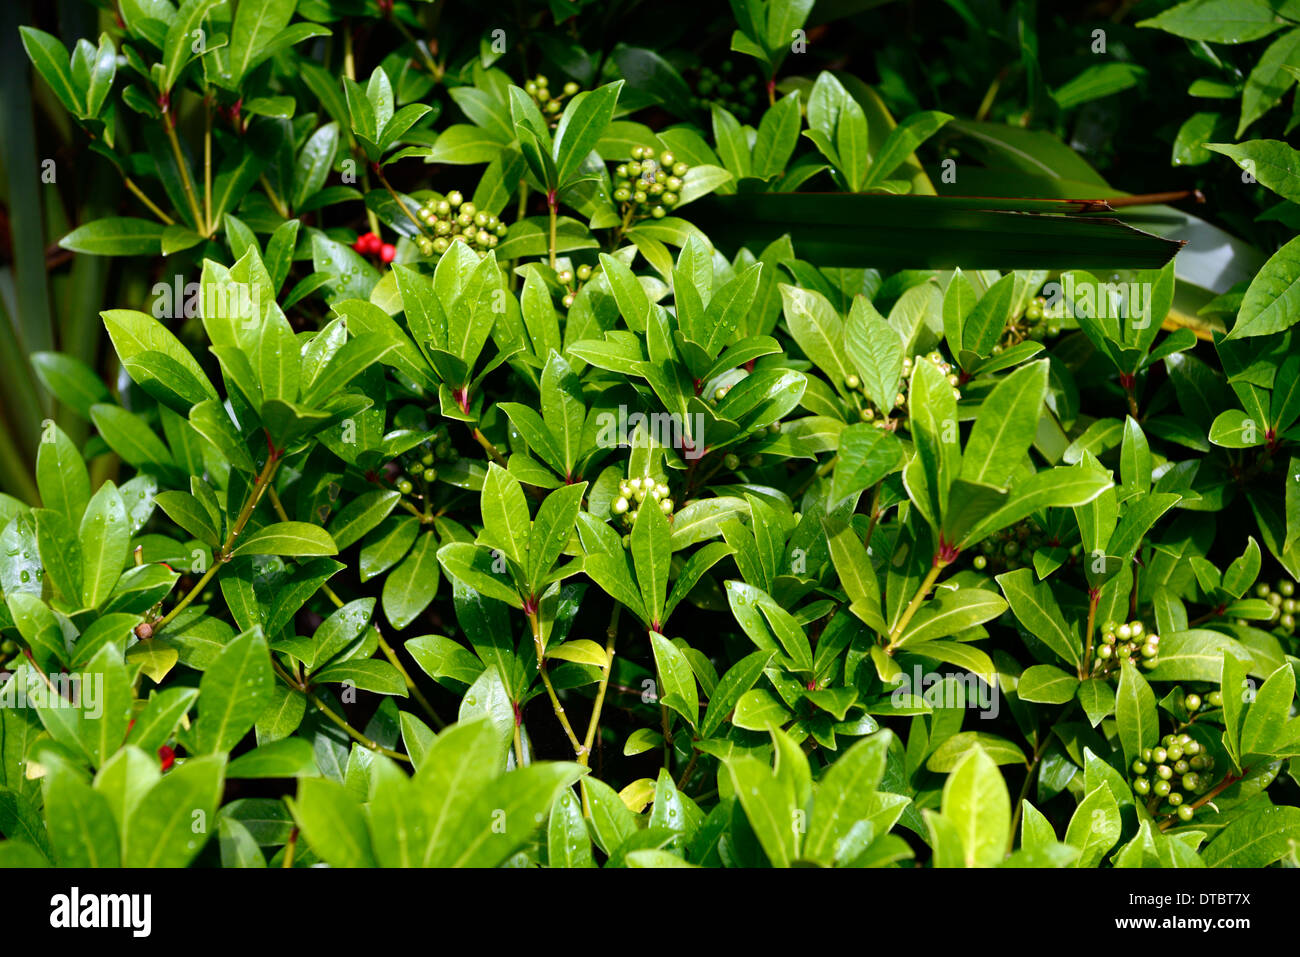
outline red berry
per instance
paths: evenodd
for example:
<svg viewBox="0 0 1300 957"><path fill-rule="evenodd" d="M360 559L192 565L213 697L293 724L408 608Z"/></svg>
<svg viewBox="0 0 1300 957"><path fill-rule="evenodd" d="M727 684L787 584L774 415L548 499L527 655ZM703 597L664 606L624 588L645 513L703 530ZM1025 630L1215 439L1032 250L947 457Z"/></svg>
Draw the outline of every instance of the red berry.
<svg viewBox="0 0 1300 957"><path fill-rule="evenodd" d="M171 768L175 761L175 752L170 746L164 745L158 749L158 753L161 763L161 769L164 773Z"/></svg>
<svg viewBox="0 0 1300 957"><path fill-rule="evenodd" d="M382 262L386 264L393 262L396 255L395 245L386 243L381 246L379 253Z"/></svg>

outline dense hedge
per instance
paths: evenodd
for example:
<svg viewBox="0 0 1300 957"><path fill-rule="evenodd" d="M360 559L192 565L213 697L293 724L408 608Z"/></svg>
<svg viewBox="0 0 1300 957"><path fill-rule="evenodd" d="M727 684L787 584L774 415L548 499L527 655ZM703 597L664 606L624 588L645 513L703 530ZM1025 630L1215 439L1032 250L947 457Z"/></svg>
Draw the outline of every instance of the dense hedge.
<svg viewBox="0 0 1300 957"><path fill-rule="evenodd" d="M4 405L0 510L0 864L110 866L1233 866L1300 865L1295 578L1300 577L1300 352L1294 343L1300 155L1286 142L1300 110L1300 7L1266 0L1117 3L1060 12L1000 0L899 3L736 0L724 5L593 3L487 5L347 0L123 0L64 14L32 9L20 35L34 73L22 110L39 125L5 146L14 254L3 288ZM5 63L6 90L26 90L27 62ZM102 349L85 318L102 305Z"/></svg>

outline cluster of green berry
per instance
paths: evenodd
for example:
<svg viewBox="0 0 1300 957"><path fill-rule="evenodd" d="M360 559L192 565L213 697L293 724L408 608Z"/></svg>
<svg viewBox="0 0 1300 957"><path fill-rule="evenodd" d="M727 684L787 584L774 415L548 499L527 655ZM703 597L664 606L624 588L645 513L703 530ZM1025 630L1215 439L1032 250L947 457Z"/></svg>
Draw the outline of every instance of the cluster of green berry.
<svg viewBox="0 0 1300 957"><path fill-rule="evenodd" d="M684 162L678 161L672 152L664 151L656 158L654 150L651 146L637 146L632 148L630 161L618 165L615 170L613 199L622 205L625 222L647 217L660 219L679 203L685 177L691 168Z"/></svg>
<svg viewBox="0 0 1300 957"><path fill-rule="evenodd" d="M756 75L752 73L738 79L732 77L735 67L731 61L723 61L720 66L721 74L706 66L701 66L696 83L696 96L692 98L692 105L698 109L707 110L715 104L725 109L743 121L752 117L760 102Z"/></svg>
<svg viewBox="0 0 1300 957"><path fill-rule="evenodd" d="M980 553L973 558L974 569L983 571L991 566L994 574L1032 565L1035 552L1049 542L1046 532L1032 516L983 540L980 544ZM1080 546L1076 546L1072 551L1077 554Z"/></svg>
<svg viewBox="0 0 1300 957"><path fill-rule="evenodd" d="M417 246L425 257L444 254L454 240L464 242L482 254L498 245L500 239L506 235L508 226L496 215L477 208L474 203L465 201L460 191L452 191L443 199L430 199L422 205L417 214L421 222L432 231L433 236L423 235L416 237Z"/></svg>
<svg viewBox="0 0 1300 957"><path fill-rule="evenodd" d="M1041 341L1045 338L1059 336L1062 330L1058 320L1045 314L1046 298L1039 296L1030 301L1022 316L1010 319L998 342L992 350L994 354L999 354L1005 349L1027 340Z"/></svg>
<svg viewBox="0 0 1300 957"><path fill-rule="evenodd" d="M524 89L547 119L550 126L555 126L564 107L565 100L577 94L580 90L580 85L572 81L565 83L560 94L553 94L549 87L549 80L545 75L539 74L532 79L525 82Z"/></svg>
<svg viewBox="0 0 1300 957"><path fill-rule="evenodd" d="M672 517L674 506L668 486L647 476L643 478L639 477L632 477L620 482L619 495L612 504L611 509L614 515L621 518L625 525L631 529L641 508L649 501L653 507L657 506L666 516Z"/></svg>
<svg viewBox="0 0 1300 957"><path fill-rule="evenodd" d="M1121 663L1126 660L1134 664L1140 664L1144 670L1153 670L1159 662L1159 651L1160 635L1147 631L1142 621L1135 620L1119 624L1108 622L1103 629L1099 640L1094 648L1095 659L1093 670L1094 676L1103 677L1118 673Z"/></svg>
<svg viewBox="0 0 1300 957"><path fill-rule="evenodd" d="M1215 759L1193 738L1185 732L1178 734L1167 734L1158 747L1144 749L1140 758L1134 760L1130 769L1133 775L1132 786L1134 793L1141 797L1151 796L1164 801L1163 814L1175 814L1184 823L1191 821L1195 815L1195 808L1187 802L1188 796L1203 794L1211 787Z"/></svg>
<svg viewBox="0 0 1300 957"><path fill-rule="evenodd" d="M455 463L460 457L458 451L452 446L446 425L440 425L426 442L407 453L404 459L401 473L394 483L395 488L403 495L410 495L414 490L416 481L422 482L426 492L438 479L436 464L440 462L448 464Z"/></svg>
<svg viewBox="0 0 1300 957"><path fill-rule="evenodd" d="M897 422L892 416L895 410L905 410L910 379L917 359L923 357L904 357L900 390L896 396L893 408L886 410L877 409L869 400L863 404L860 414L862 421L874 423L877 428L895 429ZM962 394L958 386L960 380L952 365L944 359L941 353L936 350L926 354L923 358L933 363L946 378L952 388L954 397L960 401ZM863 385L857 375L851 374L845 378L845 386L852 391L863 390ZM899 414L906 415L904 411Z"/></svg>
<svg viewBox="0 0 1300 957"><path fill-rule="evenodd" d="M591 276L593 271L590 265L583 264L578 266L573 270L565 269L557 272L557 281L565 288L566 292L562 299L562 305L566 309L570 308L575 300L578 292L582 286Z"/></svg>
<svg viewBox="0 0 1300 957"><path fill-rule="evenodd" d="M1265 600L1276 609L1278 625L1288 634L1294 633L1296 626L1296 613L1300 606L1300 602L1295 598L1296 582L1284 578L1271 587L1263 582L1256 587L1256 596Z"/></svg>

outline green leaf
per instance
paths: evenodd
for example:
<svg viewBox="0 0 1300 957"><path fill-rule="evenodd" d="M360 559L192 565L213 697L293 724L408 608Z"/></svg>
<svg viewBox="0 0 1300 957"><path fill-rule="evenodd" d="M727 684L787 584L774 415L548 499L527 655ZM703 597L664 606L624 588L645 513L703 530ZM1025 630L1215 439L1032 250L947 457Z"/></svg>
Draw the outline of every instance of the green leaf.
<svg viewBox="0 0 1300 957"><path fill-rule="evenodd" d="M275 680L267 644L259 628L239 636L227 644L215 661L204 673L200 683L200 710L195 726L195 741L200 753L229 752L247 734L272 698L272 687Z"/></svg>
<svg viewBox="0 0 1300 957"><path fill-rule="evenodd" d="M652 630L657 630L661 621L667 594L667 586L672 554L670 542L671 531L666 518L656 501L648 497L639 509L631 534L631 549L635 571L645 609L649 616Z"/></svg>
<svg viewBox="0 0 1300 957"><path fill-rule="evenodd" d="M531 537L531 523L526 499L518 479L495 463L490 463L481 496L485 542L518 564L524 565L524 555Z"/></svg>
<svg viewBox="0 0 1300 957"><path fill-rule="evenodd" d="M225 758L222 754L190 758L163 776L142 798L126 822L126 837L123 861L124 867L185 867L198 855L212 830L211 826L201 830L194 827L196 820L214 821L224 782Z"/></svg>
<svg viewBox="0 0 1300 957"><path fill-rule="evenodd" d="M312 777L320 773L316 766L311 743L300 737L288 737L253 749L232 760L226 770L226 777L232 779L248 779Z"/></svg>
<svg viewBox="0 0 1300 957"><path fill-rule="evenodd" d="M579 93L569 101L555 131L554 154L558 182L561 188L567 186L590 152L594 149L612 118L623 86L622 80Z"/></svg>
<svg viewBox="0 0 1300 957"><path fill-rule="evenodd" d="M127 555L131 532L130 522L123 497L111 481L105 483L90 500L81 521L79 536L82 548L82 605L86 608L98 608L110 595L119 580Z"/></svg>
<svg viewBox="0 0 1300 957"><path fill-rule="evenodd" d="M1155 17L1140 21L1136 26L1160 29L1186 39L1231 44L1247 42L1267 36L1282 25L1267 0L1188 0L1165 10Z"/></svg>
<svg viewBox="0 0 1300 957"><path fill-rule="evenodd" d="M90 483L89 474L81 454L71 440L53 421L49 421L42 432L36 460L36 483L45 507L62 513L74 526L79 525L90 498Z"/></svg>
<svg viewBox="0 0 1300 957"><path fill-rule="evenodd" d="M861 188L868 189L880 185L906 161L922 143L931 137L945 124L952 119L951 115L938 111L921 111L911 115L889 132L883 144L876 152Z"/></svg>
<svg viewBox="0 0 1300 957"><path fill-rule="evenodd" d="M571 790L562 791L552 807L547 829L547 863L552 867L578 868L595 867L591 846L591 841L583 815L581 806Z"/></svg>
<svg viewBox="0 0 1300 957"><path fill-rule="evenodd" d="M1080 850L1080 855L1072 866L1084 868L1097 866L1105 855L1119 841L1122 823L1118 804L1108 785L1102 784L1089 793L1079 804L1069 823L1064 842Z"/></svg>
<svg viewBox="0 0 1300 957"><path fill-rule="evenodd" d="M78 89L71 72L68 53L62 42L52 35L30 26L20 26L19 30L24 48L38 73L70 113L80 116L86 114L85 91Z"/></svg>
<svg viewBox="0 0 1300 957"><path fill-rule="evenodd" d="M884 731L858 741L834 762L817 784L814 803L801 853L804 858L828 866L842 855L841 847L861 821L871 820L881 806L880 797L876 792L884 775L889 747L893 741L892 733Z"/></svg>
<svg viewBox="0 0 1300 957"><path fill-rule="evenodd" d="M991 590L973 589L942 590L932 599L922 605L896 643L899 647L911 646L956 634L997 617L1008 608L1008 602Z"/></svg>
<svg viewBox="0 0 1300 957"><path fill-rule="evenodd" d="M1007 847L1010 830L1010 801L1006 785L994 761L979 747L974 747L949 775L944 785L942 799L942 814L955 828L960 837L964 866L969 867L993 867L1002 859Z"/></svg>
<svg viewBox="0 0 1300 957"><path fill-rule="evenodd" d="M893 406L902 372L903 356L903 343L896 331L876 310L866 296L859 295L854 298L844 330L845 348L859 375L863 390L878 411L890 410Z"/></svg>
<svg viewBox="0 0 1300 957"><path fill-rule="evenodd" d="M794 825L796 805L792 788L765 763L747 753L723 759L734 791L772 867L788 867L797 855L797 833Z"/></svg>
<svg viewBox="0 0 1300 957"><path fill-rule="evenodd" d="M118 826L108 800L85 782L78 770L61 760L56 760L46 773L43 786L47 835L55 863L62 867L119 867L121 863Z"/></svg>
<svg viewBox="0 0 1300 957"><path fill-rule="evenodd" d="M1130 763L1140 757L1143 749L1154 745L1159 737L1158 718L1155 695L1145 679L1131 663L1124 662L1116 695L1116 724L1126 762Z"/></svg>
<svg viewBox="0 0 1300 957"><path fill-rule="evenodd" d="M1247 289L1235 322L1229 334L1230 339L1265 335L1280 332L1294 324L1300 305L1300 237L1287 243L1273 255L1254 277ZM1300 187L1295 194L1300 199Z"/></svg>
<svg viewBox="0 0 1300 957"><path fill-rule="evenodd" d="M264 527L246 536L232 552L232 556L251 555L318 556L336 554L338 549L328 533L319 527L308 523L291 521L275 523Z"/></svg>
<svg viewBox="0 0 1300 957"><path fill-rule="evenodd" d="M1160 635L1158 664L1146 674L1150 681L1217 681L1220 677L1225 658L1230 657L1250 661L1248 653L1239 643L1221 633L1205 629L1190 629Z"/></svg>
<svg viewBox="0 0 1300 957"><path fill-rule="evenodd" d="M1073 700L1080 683L1076 677L1050 665L1033 665L1020 675L1016 691L1020 698L1025 701L1053 704L1063 704Z"/></svg>
<svg viewBox="0 0 1300 957"><path fill-rule="evenodd" d="M1049 585L1045 582L1037 583L1032 569L1025 568L997 576L996 580L1006 597L1012 612L1024 627L1046 644L1065 661L1076 666L1082 661L1082 640L1066 622Z"/></svg>
<svg viewBox="0 0 1300 957"><path fill-rule="evenodd" d="M699 729L701 737L710 738L722 725L728 714L737 708L741 697L749 692L771 660L772 651L758 650L744 657L729 669L718 682L709 698L709 703Z"/></svg>
<svg viewBox="0 0 1300 957"><path fill-rule="evenodd" d="M299 780L297 797L290 803L294 817L307 843L318 856L334 867L365 867L374 865L372 845L361 803L342 785L324 778L308 777Z"/></svg>
<svg viewBox="0 0 1300 957"><path fill-rule="evenodd" d="M1041 360L1021 367L1000 381L984 400L962 456L961 477L968 481L1006 488L1034 438L1048 387L1048 361Z"/></svg>
<svg viewBox="0 0 1300 957"><path fill-rule="evenodd" d="M666 638L656 632L651 632L651 639L653 652L662 692L660 696L664 704L680 714L694 728L699 719L699 702L694 675L687 657Z"/></svg>
<svg viewBox="0 0 1300 957"><path fill-rule="evenodd" d="M328 531L338 550L345 549L360 539L382 522L396 506L402 495L395 490L376 489L359 495L346 504L331 521Z"/></svg>
<svg viewBox="0 0 1300 957"><path fill-rule="evenodd" d="M1300 835L1300 808L1280 806L1260 809L1231 821L1203 850L1202 859L1207 867L1259 868L1271 865L1294 851L1295 844Z"/></svg>
<svg viewBox="0 0 1300 957"><path fill-rule="evenodd" d="M439 566L438 541L433 531L426 531L417 538L409 553L385 580L382 596L384 614L394 628L401 630L413 622L425 609L436 595L439 582L438 571Z"/></svg>
<svg viewBox="0 0 1300 957"><path fill-rule="evenodd" d="M845 380L850 373L842 358L844 354L844 329L842 321L828 300L820 293L781 283L779 287L783 302L785 318L794 339L806 356L829 376L836 387L843 390Z"/></svg>

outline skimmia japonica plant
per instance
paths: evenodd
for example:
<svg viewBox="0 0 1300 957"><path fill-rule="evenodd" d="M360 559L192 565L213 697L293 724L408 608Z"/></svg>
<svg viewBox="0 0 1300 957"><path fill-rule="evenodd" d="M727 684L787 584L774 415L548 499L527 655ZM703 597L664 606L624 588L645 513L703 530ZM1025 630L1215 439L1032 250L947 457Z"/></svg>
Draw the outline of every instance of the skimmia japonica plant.
<svg viewBox="0 0 1300 957"><path fill-rule="evenodd" d="M1295 717L1300 560L1300 306L1300 154L1290 143L1300 112L1300 5L1276 0L1152 0L1055 13L1000 0L940 4L739 0L712 8L573 0L497 5L411 0L121 0L7 10L5 81L8 246L0 270L0 395L0 864L15 866L1191 867L1300 865L1300 718Z"/></svg>

